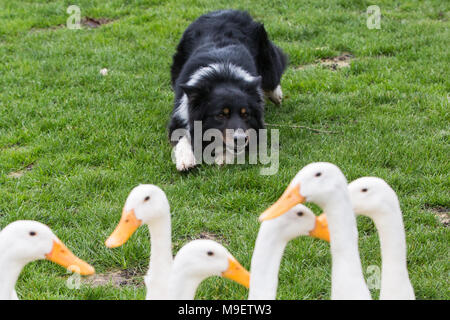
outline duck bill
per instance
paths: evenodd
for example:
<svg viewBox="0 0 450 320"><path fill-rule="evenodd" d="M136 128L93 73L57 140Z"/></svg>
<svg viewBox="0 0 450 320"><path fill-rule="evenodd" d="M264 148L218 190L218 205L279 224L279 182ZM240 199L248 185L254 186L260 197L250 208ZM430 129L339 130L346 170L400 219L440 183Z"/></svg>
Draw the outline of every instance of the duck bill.
<svg viewBox="0 0 450 320"><path fill-rule="evenodd" d="M138 228L142 223L142 221L136 218L134 210L128 211L128 212L124 210L120 221L116 228L110 236L105 242L105 245L110 248L118 247L122 245L128 241L128 240Z"/></svg>
<svg viewBox="0 0 450 320"><path fill-rule="evenodd" d="M59 240L54 240L52 249L50 253L45 256L47 260L51 261L58 264L71 271L78 273L82 275L91 275L95 273L95 269L90 265L76 256Z"/></svg>
<svg viewBox="0 0 450 320"><path fill-rule="evenodd" d="M259 218L260 222L268 220L273 219L285 213L296 205L305 202L305 198L300 195L300 185L296 184L287 188L280 198L270 207L261 214Z"/></svg>
<svg viewBox="0 0 450 320"><path fill-rule="evenodd" d="M247 288L249 288L250 282L250 273L233 257L229 257L228 260L229 264L228 269L224 272L222 274L223 277L234 281L246 287Z"/></svg>
<svg viewBox="0 0 450 320"><path fill-rule="evenodd" d="M316 221L314 229L310 232L310 236L330 242L330 237L328 228L328 224L325 213L324 213L317 217L316 216Z"/></svg>

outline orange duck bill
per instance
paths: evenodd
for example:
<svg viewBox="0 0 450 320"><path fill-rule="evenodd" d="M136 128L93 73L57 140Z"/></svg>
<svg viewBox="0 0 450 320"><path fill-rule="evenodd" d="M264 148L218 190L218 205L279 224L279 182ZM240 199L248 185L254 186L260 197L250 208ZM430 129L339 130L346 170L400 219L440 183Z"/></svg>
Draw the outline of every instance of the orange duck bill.
<svg viewBox="0 0 450 320"><path fill-rule="evenodd" d="M247 288L249 288L250 282L250 273L233 257L229 257L228 260L229 264L228 269L224 272L222 274L223 277L234 281L246 287Z"/></svg>
<svg viewBox="0 0 450 320"><path fill-rule="evenodd" d="M120 221L116 228L107 240L106 239L105 245L110 248L118 247L122 245L128 241L128 240L138 228L142 223L142 221L136 218L134 210L126 211L124 210Z"/></svg>
<svg viewBox="0 0 450 320"><path fill-rule="evenodd" d="M71 271L78 273L82 275L91 275L95 273L95 269L90 265L76 256L59 240L54 240L52 249L50 253L45 256L47 260L51 261L58 264Z"/></svg>
<svg viewBox="0 0 450 320"><path fill-rule="evenodd" d="M305 198L300 194L300 185L296 184L287 188L280 198L270 207L263 212L259 218L260 222L273 219L285 213L296 205L305 202Z"/></svg>

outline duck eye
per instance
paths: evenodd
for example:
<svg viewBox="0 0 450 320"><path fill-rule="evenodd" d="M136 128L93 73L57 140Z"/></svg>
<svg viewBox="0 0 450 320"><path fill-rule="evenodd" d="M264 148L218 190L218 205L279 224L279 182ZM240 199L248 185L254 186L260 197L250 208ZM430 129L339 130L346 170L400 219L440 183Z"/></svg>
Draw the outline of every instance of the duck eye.
<svg viewBox="0 0 450 320"><path fill-rule="evenodd" d="M303 213L304 212L301 211L297 212L297 216L301 217L302 215L303 217Z"/></svg>
<svg viewBox="0 0 450 320"><path fill-rule="evenodd" d="M215 254L211 251L208 251L207 254L208 256L212 256Z"/></svg>
<svg viewBox="0 0 450 320"><path fill-rule="evenodd" d="M360 191L365 192L369 191L368 190L367 188L364 188Z"/></svg>
<svg viewBox="0 0 450 320"><path fill-rule="evenodd" d="M29 234L31 236L35 236L36 234L36 232L34 231L30 231Z"/></svg>
<svg viewBox="0 0 450 320"><path fill-rule="evenodd" d="M147 196L144 200L144 202L146 202L150 200L150 196Z"/></svg>
<svg viewBox="0 0 450 320"><path fill-rule="evenodd" d="M315 177L319 177L323 174L321 172L317 172L315 175Z"/></svg>

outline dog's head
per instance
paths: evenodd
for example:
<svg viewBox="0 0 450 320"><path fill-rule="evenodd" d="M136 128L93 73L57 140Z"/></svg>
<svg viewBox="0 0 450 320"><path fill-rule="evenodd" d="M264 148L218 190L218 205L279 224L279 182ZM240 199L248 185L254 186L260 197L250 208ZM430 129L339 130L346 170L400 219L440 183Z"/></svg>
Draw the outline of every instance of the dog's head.
<svg viewBox="0 0 450 320"><path fill-rule="evenodd" d="M191 121L202 121L203 132L209 129L218 129L222 134L222 139L226 146L234 148L235 152L246 147L249 141L248 129L253 129L257 130L264 127L263 116L264 111L263 98L261 92L261 77L256 77L251 81L247 81L210 83L193 86L186 85L182 86L189 99L189 107L191 111Z"/></svg>

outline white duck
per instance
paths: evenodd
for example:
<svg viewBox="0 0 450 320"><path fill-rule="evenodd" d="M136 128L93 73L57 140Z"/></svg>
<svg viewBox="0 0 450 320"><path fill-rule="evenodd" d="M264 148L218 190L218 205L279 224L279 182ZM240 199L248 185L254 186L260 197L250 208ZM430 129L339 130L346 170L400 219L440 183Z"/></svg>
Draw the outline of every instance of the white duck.
<svg viewBox="0 0 450 320"><path fill-rule="evenodd" d="M105 243L110 248L117 247L123 245L138 228L142 224L148 225L151 239L151 252L149 268L145 280L147 291L146 300L154 300L171 299L176 293L169 291L169 280L172 274L173 260L172 252L171 231L170 205L164 192L158 187L154 185L139 185L132 190L127 199L123 210L122 217L117 227Z"/></svg>
<svg viewBox="0 0 450 320"><path fill-rule="evenodd" d="M374 177L362 177L350 183L348 187L353 208L356 214L367 216L373 220L378 231L380 241L382 260L382 269L380 299L384 300L403 299L415 300L415 296L414 291L409 278L406 259L406 246L405 233L402 215L398 198L395 192L384 180Z"/></svg>
<svg viewBox="0 0 450 320"><path fill-rule="evenodd" d="M351 204L347 187L347 180L339 168L331 163L320 162L309 164L299 171L287 189L277 202L264 212L260 217L261 221L272 219L285 213L298 203L313 202L322 208L326 213L330 235L330 245L332 260L332 282L331 299L371 299L370 293L364 279L358 249L358 237L356 219Z"/></svg>
<svg viewBox="0 0 450 320"><path fill-rule="evenodd" d="M265 221L261 224L256 241L251 263L251 273L249 295L248 300L275 300L277 291L279 268L284 251L288 242L300 236L310 236L329 241L329 236L325 214L316 217L310 209L300 204L295 206L283 215L271 220Z"/></svg>
<svg viewBox="0 0 450 320"><path fill-rule="evenodd" d="M53 233L47 226L35 221L20 220L7 225L0 233L0 300L18 299L17 295L14 289L17 280L24 266L30 262L42 259L46 259L54 262L68 269L79 273L83 275L89 275L95 273L94 268L85 262L76 257Z"/></svg>
<svg viewBox="0 0 450 320"><path fill-rule="evenodd" d="M227 249L215 241L209 240L195 240L188 243L181 248L175 257L172 272L169 283L170 298L176 300L193 300L198 286L205 279L212 276L221 276L235 281L249 288L250 275L230 253Z"/></svg>

